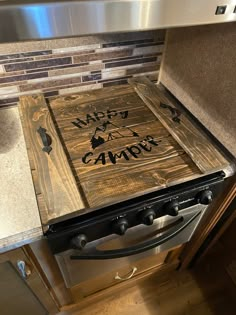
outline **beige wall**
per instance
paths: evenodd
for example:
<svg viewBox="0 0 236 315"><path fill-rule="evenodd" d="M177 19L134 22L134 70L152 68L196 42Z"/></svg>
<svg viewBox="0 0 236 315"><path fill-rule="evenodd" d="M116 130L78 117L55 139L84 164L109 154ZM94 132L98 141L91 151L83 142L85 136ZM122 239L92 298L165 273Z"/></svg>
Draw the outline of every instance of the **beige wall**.
<svg viewBox="0 0 236 315"><path fill-rule="evenodd" d="M201 123L207 127L216 138L236 157L236 56L236 23L227 23L215 25L174 29L167 31L166 46L160 76L160 80L198 119Z"/></svg>

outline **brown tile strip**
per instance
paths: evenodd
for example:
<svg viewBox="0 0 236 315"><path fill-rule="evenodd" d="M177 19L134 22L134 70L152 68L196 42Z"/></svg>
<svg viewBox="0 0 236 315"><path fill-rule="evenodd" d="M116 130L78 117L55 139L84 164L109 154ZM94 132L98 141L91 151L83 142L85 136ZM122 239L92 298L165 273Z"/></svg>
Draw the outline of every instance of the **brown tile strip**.
<svg viewBox="0 0 236 315"><path fill-rule="evenodd" d="M108 43L104 43L102 46L103 48L114 47L120 46L133 45L145 43L152 43L153 41L153 39L145 39L141 40L134 40L118 42Z"/></svg>
<svg viewBox="0 0 236 315"><path fill-rule="evenodd" d="M44 95L45 98L54 97L52 96L57 96L59 94L57 90L55 90L53 91L45 92Z"/></svg>
<svg viewBox="0 0 236 315"><path fill-rule="evenodd" d="M64 67L66 66L61 67L58 69L54 70L50 70L48 74L49 74L50 77L53 76L63 75L68 74L72 74L80 72L95 71L101 70L105 68L104 64L100 63L91 64L87 63L83 63L81 64L75 64L71 66L73 67Z"/></svg>
<svg viewBox="0 0 236 315"><path fill-rule="evenodd" d="M97 70L99 71L91 71L91 74L101 74L101 70Z"/></svg>
<svg viewBox="0 0 236 315"><path fill-rule="evenodd" d="M45 50L43 51L38 51L30 52L20 53L4 55L0 55L0 62L1 60L14 59L19 58L32 57L41 55L45 55L52 54L52 50Z"/></svg>
<svg viewBox="0 0 236 315"><path fill-rule="evenodd" d="M50 67L39 68L31 70L27 70L26 73L35 73L43 71L46 71L57 70L71 68L81 66L87 65L90 63L86 62L83 62L85 63L77 64L71 64L61 65L57 65Z"/></svg>
<svg viewBox="0 0 236 315"><path fill-rule="evenodd" d="M101 73L97 74L94 74L82 76L82 81L84 82L89 81L93 81L100 80L101 78Z"/></svg>
<svg viewBox="0 0 236 315"><path fill-rule="evenodd" d="M107 52L90 54L78 56L75 56L73 57L74 63L78 63L91 61L109 59L121 57L127 57L132 56L133 49L125 49L123 50L111 51Z"/></svg>
<svg viewBox="0 0 236 315"><path fill-rule="evenodd" d="M25 80L21 80L23 81L17 81L4 83L0 83L0 91L1 89L1 88L13 86L17 86L21 84L21 85L26 84L29 82Z"/></svg>
<svg viewBox="0 0 236 315"><path fill-rule="evenodd" d="M19 58L21 59L16 59L6 60L0 61L1 66L2 65L5 65L6 67L6 64L13 64L23 62L27 62L32 61L35 59L33 58Z"/></svg>
<svg viewBox="0 0 236 315"><path fill-rule="evenodd" d="M124 56L126 57L116 58L102 60L103 63L113 62L118 61L129 60L136 59L144 56Z"/></svg>
<svg viewBox="0 0 236 315"><path fill-rule="evenodd" d="M165 44L164 43L164 41L160 41L160 42L149 43L145 44L140 44L136 45L137 48L146 47L156 46L159 45L157 46Z"/></svg>
<svg viewBox="0 0 236 315"><path fill-rule="evenodd" d="M134 68L128 69L126 71L127 75L141 74L142 73L155 71L159 70L160 66L161 65L157 63L153 63L153 64L146 66L145 65L141 67Z"/></svg>
<svg viewBox="0 0 236 315"><path fill-rule="evenodd" d="M153 62L157 61L158 57L159 56L155 56L151 57L148 57L132 59L122 61L110 62L105 64L105 68L111 68L124 66L129 65L140 64L148 62Z"/></svg>
<svg viewBox="0 0 236 315"><path fill-rule="evenodd" d="M7 75L7 77L10 76L20 75L25 74L25 71L21 70L22 71L18 71L8 72L0 73L0 78L6 77Z"/></svg>
<svg viewBox="0 0 236 315"><path fill-rule="evenodd" d="M16 75L16 76L0 77L0 84L4 83L8 83L16 81L21 81L34 79L39 78L48 77L48 72L40 72L42 73L32 74Z"/></svg>
<svg viewBox="0 0 236 315"><path fill-rule="evenodd" d="M111 82L109 83L114 82L118 80L126 80L132 77L133 76L126 76L124 77L116 78L112 79L108 79L100 80L99 83L106 83Z"/></svg>
<svg viewBox="0 0 236 315"><path fill-rule="evenodd" d="M20 86L19 88L21 92L34 90L39 89L50 88L54 87L59 86L69 85L75 83L80 83L81 81L81 77L79 76L77 77L62 79L53 80L41 82L28 84Z"/></svg>
<svg viewBox="0 0 236 315"><path fill-rule="evenodd" d="M58 58L46 60L42 60L38 61L27 62L12 64L5 65L5 68L7 72L21 70L31 69L49 67L61 65L70 64L72 63L71 57L66 57L64 58Z"/></svg>
<svg viewBox="0 0 236 315"><path fill-rule="evenodd" d="M15 98L0 99L0 106L5 105L12 103L16 103L20 100L19 99L18 97L13 97Z"/></svg>
<svg viewBox="0 0 236 315"><path fill-rule="evenodd" d="M0 108L3 108L8 107L6 108L12 107L16 107L18 104L18 102L13 102L15 103L10 103L3 105L0 104Z"/></svg>
<svg viewBox="0 0 236 315"><path fill-rule="evenodd" d="M111 86L120 85L126 84L128 83L128 79L121 79L123 80L118 80L105 83L103 83L103 87L107 87Z"/></svg>
<svg viewBox="0 0 236 315"><path fill-rule="evenodd" d="M75 55L77 56L86 54L93 53L96 51L94 50L88 49L87 51L86 49L82 51L76 51L61 53L54 54L50 55L42 56L38 56L33 59L37 60L41 60L52 59L56 57L60 57L60 58L64 57L75 56Z"/></svg>
<svg viewBox="0 0 236 315"><path fill-rule="evenodd" d="M60 95L60 91L66 89L68 89L76 87L83 87L88 85L89 86L93 84L94 85L98 83L95 81L89 81L87 82L86 82L79 84L78 83L69 85L65 85L57 86L56 89L59 93ZM55 87L52 91L52 88L46 88L48 89L44 89L43 92L44 93L55 91Z"/></svg>

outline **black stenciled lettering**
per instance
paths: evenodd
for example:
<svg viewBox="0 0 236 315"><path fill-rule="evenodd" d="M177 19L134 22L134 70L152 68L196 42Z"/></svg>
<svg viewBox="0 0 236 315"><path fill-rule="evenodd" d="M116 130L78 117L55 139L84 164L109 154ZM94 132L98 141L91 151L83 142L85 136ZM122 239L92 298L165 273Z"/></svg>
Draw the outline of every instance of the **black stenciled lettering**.
<svg viewBox="0 0 236 315"><path fill-rule="evenodd" d="M85 126L87 126L87 123L79 118L76 118L77 121L72 122L72 125L73 123L76 127L80 128L84 128L81 126L81 124Z"/></svg>
<svg viewBox="0 0 236 315"><path fill-rule="evenodd" d="M89 122L91 121L96 122L96 119L94 118L89 114L87 114L86 119L87 124L91 123Z"/></svg>
<svg viewBox="0 0 236 315"><path fill-rule="evenodd" d="M126 159L124 160L129 160L129 158L126 152L124 151L122 151L118 154L114 154L110 151L108 151L108 156L110 160L113 163L111 164L116 164L117 160L118 159L122 158L122 157Z"/></svg>
<svg viewBox="0 0 236 315"><path fill-rule="evenodd" d="M94 154L91 152L86 153L82 158L82 162L85 164L87 164L92 161L90 160L92 159L86 160L88 156L92 156Z"/></svg>
<svg viewBox="0 0 236 315"><path fill-rule="evenodd" d="M101 165L105 165L106 164L105 153L100 153L96 160L95 160L94 164L96 164L100 162L103 164Z"/></svg>
<svg viewBox="0 0 236 315"><path fill-rule="evenodd" d="M120 114L122 119L124 119L128 117L128 111L121 111Z"/></svg>
<svg viewBox="0 0 236 315"><path fill-rule="evenodd" d="M114 111L107 110L107 115L108 119L113 119L111 118L117 115L117 111L113 110Z"/></svg>
<svg viewBox="0 0 236 315"><path fill-rule="evenodd" d="M148 152L151 152L152 148L153 147L148 147L147 144L143 143L145 142L140 142L138 145L144 150Z"/></svg>
<svg viewBox="0 0 236 315"><path fill-rule="evenodd" d="M129 146L131 147L127 147L127 149L131 155L132 155L136 158L138 158L138 154L142 153L141 152L140 148L136 146Z"/></svg>
<svg viewBox="0 0 236 315"><path fill-rule="evenodd" d="M98 121L103 118L105 117L105 116L104 112L94 112L94 114L93 112L94 116L96 119Z"/></svg>
<svg viewBox="0 0 236 315"><path fill-rule="evenodd" d="M145 139L147 141L151 144L156 145L154 146L158 146L161 141L162 140L158 140L157 143L152 136L148 135L147 135Z"/></svg>

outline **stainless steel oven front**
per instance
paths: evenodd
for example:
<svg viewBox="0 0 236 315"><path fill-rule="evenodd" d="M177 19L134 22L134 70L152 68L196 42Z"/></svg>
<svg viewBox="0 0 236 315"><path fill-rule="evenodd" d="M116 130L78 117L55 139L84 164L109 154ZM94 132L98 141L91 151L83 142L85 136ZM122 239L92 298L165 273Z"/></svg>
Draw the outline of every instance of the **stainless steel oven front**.
<svg viewBox="0 0 236 315"><path fill-rule="evenodd" d="M181 184L170 187L134 198L80 215L76 217L51 225L46 235L52 252L55 256L67 286L72 287L94 278L125 266L131 266L145 258L168 250L189 241L206 212L211 202L222 190L225 175L223 171L209 175Z"/></svg>
<svg viewBox="0 0 236 315"><path fill-rule="evenodd" d="M155 220L153 224L149 226L139 225L129 229L124 236L119 236L114 234L94 241L87 244L86 249L80 251L72 249L59 253L55 255L58 264L65 281L67 287L73 287L83 282L97 277L109 272L117 270L124 266L131 265L135 266L135 262L147 257L152 256L181 244L185 243L190 240L202 217L206 213L207 206L199 204L182 210L177 216L173 217L166 215ZM148 244L157 243L161 244L149 249ZM133 273L137 269L133 267ZM138 254L132 254L136 252Z"/></svg>

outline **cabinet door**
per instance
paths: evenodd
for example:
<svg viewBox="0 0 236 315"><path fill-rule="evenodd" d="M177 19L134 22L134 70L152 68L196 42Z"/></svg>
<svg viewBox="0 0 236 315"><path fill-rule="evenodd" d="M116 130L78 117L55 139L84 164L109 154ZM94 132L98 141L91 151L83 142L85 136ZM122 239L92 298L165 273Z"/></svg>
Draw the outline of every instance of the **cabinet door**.
<svg viewBox="0 0 236 315"><path fill-rule="evenodd" d="M57 314L58 309L42 280L27 256L22 249L17 249L0 255L0 303L1 315L11 315L15 314L34 315Z"/></svg>

